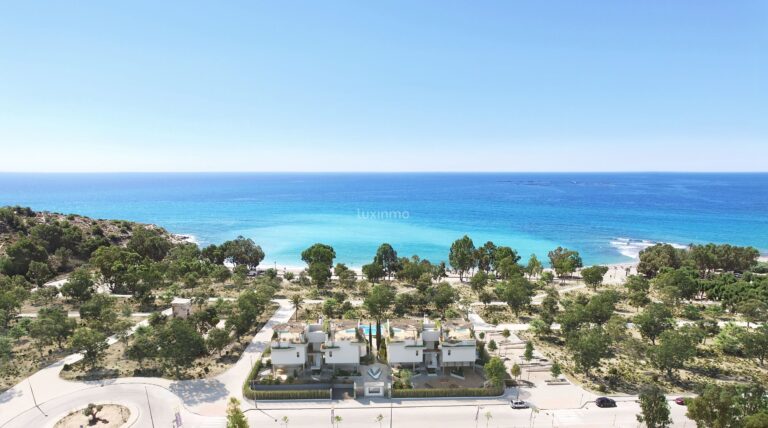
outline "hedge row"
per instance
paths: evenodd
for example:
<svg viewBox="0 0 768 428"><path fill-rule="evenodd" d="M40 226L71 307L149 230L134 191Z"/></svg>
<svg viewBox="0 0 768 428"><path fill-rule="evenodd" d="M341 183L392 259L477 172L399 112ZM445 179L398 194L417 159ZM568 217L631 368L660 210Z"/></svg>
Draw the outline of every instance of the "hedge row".
<svg viewBox="0 0 768 428"><path fill-rule="evenodd" d="M331 399L331 391L326 389L316 390L253 390L250 385L250 380L255 379L262 367L261 358L254 365L251 370L243 385L243 394L246 398L254 400L275 400L310 399Z"/></svg>
<svg viewBox="0 0 768 428"><path fill-rule="evenodd" d="M244 388L244 396L250 399L257 400L284 400L307 399L322 399L327 400L331 399L330 390L323 389L319 390L261 390L255 391L250 388Z"/></svg>
<svg viewBox="0 0 768 428"><path fill-rule="evenodd" d="M502 396L504 392L504 387L493 387L491 388L434 388L412 389L396 389L392 390L392 394L393 398L415 398L438 397L468 397L491 396Z"/></svg>

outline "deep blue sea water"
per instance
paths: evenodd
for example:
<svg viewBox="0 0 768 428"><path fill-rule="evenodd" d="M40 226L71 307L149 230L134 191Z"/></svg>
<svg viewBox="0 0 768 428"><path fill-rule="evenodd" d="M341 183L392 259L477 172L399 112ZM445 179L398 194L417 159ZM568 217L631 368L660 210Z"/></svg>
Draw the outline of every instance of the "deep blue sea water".
<svg viewBox="0 0 768 428"><path fill-rule="evenodd" d="M266 264L300 265L300 251L316 241L330 244L337 250L338 260L356 266L369 262L380 242L390 242L401 255L418 254L433 261L446 260L450 242L468 233L478 246L487 240L517 248L524 257L534 252L544 259L547 251L559 245L579 250L587 263L627 262L646 242L694 243L713 242L755 246L763 252L768 251L768 174L663 174L659 173L601 174L544 173L430 174L236 174L24 174L0 173L0 205L17 204L43 210L154 223L176 233L192 235L201 244L216 243L241 235L254 239L267 252Z"/></svg>

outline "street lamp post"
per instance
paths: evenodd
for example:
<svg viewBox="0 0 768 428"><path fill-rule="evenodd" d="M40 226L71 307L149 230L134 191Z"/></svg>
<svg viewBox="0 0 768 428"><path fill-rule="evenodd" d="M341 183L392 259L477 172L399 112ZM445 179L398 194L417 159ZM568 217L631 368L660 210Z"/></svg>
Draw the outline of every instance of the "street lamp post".
<svg viewBox="0 0 768 428"><path fill-rule="evenodd" d="M30 389L34 404L42 414L46 417L48 416L40 407L36 401L36 399L31 383L32 382L28 379L27 379Z"/></svg>

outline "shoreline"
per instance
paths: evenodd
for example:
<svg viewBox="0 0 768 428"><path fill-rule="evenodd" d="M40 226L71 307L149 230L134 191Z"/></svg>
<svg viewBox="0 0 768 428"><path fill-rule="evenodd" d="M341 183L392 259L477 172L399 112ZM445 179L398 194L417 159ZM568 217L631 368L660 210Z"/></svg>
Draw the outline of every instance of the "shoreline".
<svg viewBox="0 0 768 428"><path fill-rule="evenodd" d="M627 276L637 274L637 270L638 262L633 262L629 263L624 263L602 264L609 269L604 278L604 284L611 285L623 284ZM277 271L279 275L289 272L297 275L306 269L306 266L284 265L277 264ZM458 275L449 272L448 276L443 281L451 283L459 283ZM363 278L362 267L352 266L346 266L357 275L359 279ZM259 265L258 270L264 270L274 268L274 264L267 264L263 265ZM545 268L544 271L552 271L552 268ZM331 276L335 279L335 274Z"/></svg>

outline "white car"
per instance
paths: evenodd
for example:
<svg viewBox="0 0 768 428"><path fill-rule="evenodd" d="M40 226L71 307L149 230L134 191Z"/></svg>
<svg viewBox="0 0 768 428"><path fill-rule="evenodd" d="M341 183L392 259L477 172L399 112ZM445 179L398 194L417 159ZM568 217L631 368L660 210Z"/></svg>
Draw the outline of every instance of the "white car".
<svg viewBox="0 0 768 428"><path fill-rule="evenodd" d="M511 408L516 409L524 409L529 408L529 404L524 401L520 400L511 400L510 403Z"/></svg>

